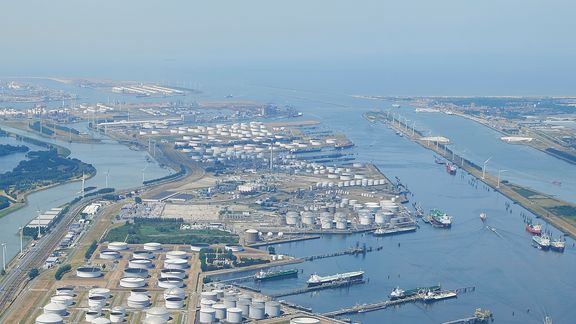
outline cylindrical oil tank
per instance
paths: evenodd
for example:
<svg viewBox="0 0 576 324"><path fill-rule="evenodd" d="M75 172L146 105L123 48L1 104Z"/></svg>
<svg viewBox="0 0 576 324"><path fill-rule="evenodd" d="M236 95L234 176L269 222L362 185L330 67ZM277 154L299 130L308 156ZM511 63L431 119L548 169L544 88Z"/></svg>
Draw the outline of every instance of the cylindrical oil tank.
<svg viewBox="0 0 576 324"><path fill-rule="evenodd" d="M294 225L298 224L299 218L299 216L297 212L293 211L290 211L286 213L286 224L289 225Z"/></svg>
<svg viewBox="0 0 576 324"><path fill-rule="evenodd" d="M212 305L216 304L217 302L213 300L203 299L201 299L200 304L201 308L212 308Z"/></svg>
<svg viewBox="0 0 576 324"><path fill-rule="evenodd" d="M110 242L112 243L108 243L108 250L116 251L127 250L128 248L128 244L124 242Z"/></svg>
<svg viewBox="0 0 576 324"><path fill-rule="evenodd" d="M96 296L102 296L106 298L108 298L111 296L111 292L110 289L106 288L92 288L91 290L90 288L88 295L89 297Z"/></svg>
<svg viewBox="0 0 576 324"><path fill-rule="evenodd" d="M379 212L375 214L375 223L378 224L384 224L386 220L384 214L380 212Z"/></svg>
<svg viewBox="0 0 576 324"><path fill-rule="evenodd" d="M148 277L148 271L147 269L139 268L126 268L124 271L124 277L146 278Z"/></svg>
<svg viewBox="0 0 576 324"><path fill-rule="evenodd" d="M145 269L152 268L153 266L153 264L151 260L145 259L131 259L130 261L129 259L128 266L130 268L138 268Z"/></svg>
<svg viewBox="0 0 576 324"><path fill-rule="evenodd" d="M249 312L249 318L257 320L261 320L265 318L265 307L262 305L252 303L254 304L250 305Z"/></svg>
<svg viewBox="0 0 576 324"><path fill-rule="evenodd" d="M228 308L226 314L226 322L230 323L231 324L238 324L242 322L243 315L242 314L242 309L234 307L232 308Z"/></svg>
<svg viewBox="0 0 576 324"><path fill-rule="evenodd" d="M44 314L56 314L61 316L65 316L67 312L67 308L66 305L59 303L53 303L51 302L43 307L43 310Z"/></svg>
<svg viewBox="0 0 576 324"><path fill-rule="evenodd" d="M60 315L56 314L43 314L39 316L36 319L35 323L38 324L64 324L63 319Z"/></svg>
<svg viewBox="0 0 576 324"><path fill-rule="evenodd" d="M156 319L161 320L168 321L170 317L169 313L165 307L152 307L146 311L146 319Z"/></svg>
<svg viewBox="0 0 576 324"><path fill-rule="evenodd" d="M180 251L176 250L174 251L170 251L166 253L166 258L169 259L187 259L188 257L187 253L184 251Z"/></svg>
<svg viewBox="0 0 576 324"><path fill-rule="evenodd" d="M162 288L179 288L183 287L184 284L183 279L177 278L160 278L158 281L158 286Z"/></svg>
<svg viewBox="0 0 576 324"><path fill-rule="evenodd" d="M77 268L76 273L77 273L77 277L84 278L96 278L102 276L101 268L97 267L89 266L85 266L87 267L81 267Z"/></svg>
<svg viewBox="0 0 576 324"><path fill-rule="evenodd" d="M275 301L267 301L265 304L265 313L270 317L276 317L280 316L281 312L281 306L279 302Z"/></svg>
<svg viewBox="0 0 576 324"><path fill-rule="evenodd" d="M148 242L150 243L146 243L143 245L143 249L147 251L151 251L154 252L162 250L162 246L160 243L152 242Z"/></svg>
<svg viewBox="0 0 576 324"><path fill-rule="evenodd" d="M232 296L228 296L223 298L223 303L226 307L227 308L232 308L236 307L237 299L237 298Z"/></svg>
<svg viewBox="0 0 576 324"><path fill-rule="evenodd" d="M200 252L200 250L207 248L209 248L209 244L202 243L198 243L196 244L192 244L191 247L191 251L196 252Z"/></svg>
<svg viewBox="0 0 576 324"><path fill-rule="evenodd" d="M168 259L164 261L164 267L167 269L185 269L189 267L188 262L186 259Z"/></svg>
<svg viewBox="0 0 576 324"><path fill-rule="evenodd" d="M256 298L252 300L252 305L256 305L264 307L265 305L265 300L257 298Z"/></svg>
<svg viewBox="0 0 576 324"><path fill-rule="evenodd" d="M340 230L344 230L347 229L347 221L344 219L340 219L336 220L336 228Z"/></svg>
<svg viewBox="0 0 576 324"><path fill-rule="evenodd" d="M244 249L241 245L233 244L227 244L229 245L225 245L224 247L226 251L237 252L245 251L244 250Z"/></svg>
<svg viewBox="0 0 576 324"><path fill-rule="evenodd" d="M323 218L321 220L321 228L324 229L332 229L333 223L333 221L331 219Z"/></svg>
<svg viewBox="0 0 576 324"><path fill-rule="evenodd" d="M181 288L169 288L164 291L164 298L167 299L172 297L176 297L184 299L185 297L185 291Z"/></svg>
<svg viewBox="0 0 576 324"><path fill-rule="evenodd" d="M91 321L101 316L101 312L100 310L96 310L92 309L93 310L88 310L85 315L85 320L88 322L93 322Z"/></svg>
<svg viewBox="0 0 576 324"><path fill-rule="evenodd" d="M142 295L147 297L151 296L150 295L149 291L145 288L132 288L130 292L130 296L138 295Z"/></svg>
<svg viewBox="0 0 576 324"><path fill-rule="evenodd" d="M177 278L184 279L186 275L186 271L182 269L162 269L160 273L161 278Z"/></svg>
<svg viewBox="0 0 576 324"><path fill-rule="evenodd" d="M372 220L370 216L368 215L361 215L359 221L360 219L360 225L368 226L372 224Z"/></svg>
<svg viewBox="0 0 576 324"><path fill-rule="evenodd" d="M209 300L217 301L217 293L213 291L208 291L206 292L202 292L201 294L201 298Z"/></svg>
<svg viewBox="0 0 576 324"><path fill-rule="evenodd" d="M244 317L248 317L249 315L249 310L251 303L250 301L243 300L239 300L237 303L237 308L240 308Z"/></svg>
<svg viewBox="0 0 576 324"><path fill-rule="evenodd" d="M184 303L184 299L180 297L170 297L165 299L165 307L168 309L178 309L182 308Z"/></svg>
<svg viewBox="0 0 576 324"><path fill-rule="evenodd" d="M74 300L72 296L61 295L51 296L51 302L54 303L58 303L68 306L72 305L74 302Z"/></svg>
<svg viewBox="0 0 576 324"><path fill-rule="evenodd" d="M309 317L295 317L297 318L293 318L290 320L290 324L319 324L320 322L320 320L315 318Z"/></svg>
<svg viewBox="0 0 576 324"><path fill-rule="evenodd" d="M250 303L251 303L252 299L252 296L248 294L242 294L238 296L238 301L246 301Z"/></svg>
<svg viewBox="0 0 576 324"><path fill-rule="evenodd" d="M71 296L73 297L75 295L74 291L74 287L68 286L64 286L66 287L62 287L56 288L56 295Z"/></svg>
<svg viewBox="0 0 576 324"><path fill-rule="evenodd" d="M144 287L146 283L145 279L143 278L136 278L130 277L128 278L122 278L120 281L120 286L126 288L137 288Z"/></svg>
<svg viewBox="0 0 576 324"><path fill-rule="evenodd" d="M202 323L214 323L216 320L216 311L212 308L203 308L205 309L200 309L199 314L199 322Z"/></svg>
<svg viewBox="0 0 576 324"><path fill-rule="evenodd" d="M258 231L254 229L249 229L245 231L246 238L246 242L251 243L258 241Z"/></svg>
<svg viewBox="0 0 576 324"><path fill-rule="evenodd" d="M110 313L110 321L113 323L120 323L124 322L125 313L113 310Z"/></svg>
<svg viewBox="0 0 576 324"><path fill-rule="evenodd" d="M110 320L104 317L98 317L91 321L92 324L110 324L111 322Z"/></svg>
<svg viewBox="0 0 576 324"><path fill-rule="evenodd" d="M148 307L150 304L150 298L146 296L142 295L136 295L132 296L132 295L127 298L127 306L131 308L135 308L140 309Z"/></svg>
<svg viewBox="0 0 576 324"><path fill-rule="evenodd" d="M152 252L153 251L143 250L136 250L138 251L134 251L132 255L133 257L133 259L152 259L154 256Z"/></svg>
<svg viewBox="0 0 576 324"><path fill-rule="evenodd" d="M100 259L109 260L115 260L121 257L120 253L117 251L107 250L103 250L99 253L99 257Z"/></svg>
<svg viewBox="0 0 576 324"><path fill-rule="evenodd" d="M105 306L106 304L107 299L106 297L97 295L98 296L92 296L88 298L88 306L91 308L101 308Z"/></svg>
<svg viewBox="0 0 576 324"><path fill-rule="evenodd" d="M223 304L215 304L211 307L215 310L215 316L217 320L224 320L226 317L226 306Z"/></svg>
<svg viewBox="0 0 576 324"><path fill-rule="evenodd" d="M222 299L224 296L224 291L221 289L215 289L211 291L215 292L217 294L217 298L220 299Z"/></svg>

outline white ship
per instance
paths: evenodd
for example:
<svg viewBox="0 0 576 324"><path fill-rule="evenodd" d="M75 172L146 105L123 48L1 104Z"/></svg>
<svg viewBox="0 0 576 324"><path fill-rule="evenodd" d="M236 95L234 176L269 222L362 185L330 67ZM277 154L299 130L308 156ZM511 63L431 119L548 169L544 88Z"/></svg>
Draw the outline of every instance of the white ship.
<svg viewBox="0 0 576 324"><path fill-rule="evenodd" d="M360 279L363 277L364 271L353 271L355 272L350 272L332 275L330 276L320 276L316 274L311 275L307 282L308 286L316 286L335 282L344 281L350 281Z"/></svg>

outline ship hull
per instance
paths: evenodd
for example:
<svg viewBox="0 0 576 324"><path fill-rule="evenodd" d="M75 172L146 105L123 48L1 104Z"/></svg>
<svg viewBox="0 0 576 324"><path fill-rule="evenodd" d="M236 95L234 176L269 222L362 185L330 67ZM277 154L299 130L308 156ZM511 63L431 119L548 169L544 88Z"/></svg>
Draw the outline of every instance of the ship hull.
<svg viewBox="0 0 576 324"><path fill-rule="evenodd" d="M324 280L317 282L308 282L308 287L314 287L329 284L336 282L348 282L362 279L363 278L363 274L356 274L358 275L347 276L349 277L330 279Z"/></svg>

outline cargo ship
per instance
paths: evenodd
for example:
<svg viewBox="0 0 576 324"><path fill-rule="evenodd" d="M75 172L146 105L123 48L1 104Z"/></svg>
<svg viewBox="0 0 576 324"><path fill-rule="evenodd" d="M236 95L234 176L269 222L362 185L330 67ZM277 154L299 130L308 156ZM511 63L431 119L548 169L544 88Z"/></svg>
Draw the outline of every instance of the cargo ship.
<svg viewBox="0 0 576 324"><path fill-rule="evenodd" d="M542 231L542 227L541 224L535 224L530 220L526 223L525 227L526 231L534 235L540 235Z"/></svg>
<svg viewBox="0 0 576 324"><path fill-rule="evenodd" d="M424 297L423 298L424 302L429 303L446 299L455 298L457 297L457 293L454 291L442 291L438 292L428 291Z"/></svg>
<svg viewBox="0 0 576 324"><path fill-rule="evenodd" d="M550 249L554 251L560 252L564 252L565 246L565 240L558 238L559 239L554 239L550 241Z"/></svg>
<svg viewBox="0 0 576 324"><path fill-rule="evenodd" d="M487 214L483 212L481 213L480 214L480 218L483 222L486 221L487 217Z"/></svg>
<svg viewBox="0 0 576 324"><path fill-rule="evenodd" d="M373 233L374 236L383 236L395 234L400 234L405 233L412 232L416 231L417 227L412 225L410 226L394 227L380 228L376 229Z"/></svg>
<svg viewBox="0 0 576 324"><path fill-rule="evenodd" d="M540 236L536 235L532 237L532 240L537 248L544 250L546 250L550 248L551 242L550 244L550 239L545 235Z"/></svg>
<svg viewBox="0 0 576 324"><path fill-rule="evenodd" d="M446 171L451 175L456 175L457 169L456 165L451 163L447 163L446 166Z"/></svg>
<svg viewBox="0 0 576 324"><path fill-rule="evenodd" d="M271 271L260 271L256 273L254 277L256 281L260 281L273 280L280 279L288 277L295 277L299 274L297 269L287 269L289 270Z"/></svg>
<svg viewBox="0 0 576 324"><path fill-rule="evenodd" d="M433 226L438 227L446 228L450 228L452 223L452 217L449 216L445 213L437 209L431 209L429 215L428 220Z"/></svg>
<svg viewBox="0 0 576 324"><path fill-rule="evenodd" d="M332 283L337 282L341 282L359 280L363 278L364 271L353 271L355 272L350 272L332 275L330 276L320 276L316 274L311 275L307 282L308 286L311 287L323 285Z"/></svg>
<svg viewBox="0 0 576 324"><path fill-rule="evenodd" d="M395 288L390 294L390 300L394 300L407 298L412 297L418 294L427 294L430 292L438 292L441 290L441 286L433 286L429 287L418 287L413 289L407 290L406 291L398 287Z"/></svg>

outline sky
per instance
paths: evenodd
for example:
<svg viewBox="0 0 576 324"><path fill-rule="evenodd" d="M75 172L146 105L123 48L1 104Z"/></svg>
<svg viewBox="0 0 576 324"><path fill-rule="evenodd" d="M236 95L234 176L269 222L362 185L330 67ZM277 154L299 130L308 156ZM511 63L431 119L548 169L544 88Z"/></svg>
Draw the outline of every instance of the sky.
<svg viewBox="0 0 576 324"><path fill-rule="evenodd" d="M31 0L5 2L0 13L0 47L3 59L0 63L0 75L47 75L124 78L154 76L156 71L170 69L213 71L267 71L258 75L290 73L308 74L345 89L346 82L356 84L349 89L360 90L359 82L371 83L369 91L379 91L386 95L420 93L445 95L456 94L576 94L576 43L573 38L576 31L576 2L565 0L436 0L368 0L364 1L310 0L277 1L267 0L219 1L187 1L107 0L91 1L61 0L53 1Z"/></svg>

